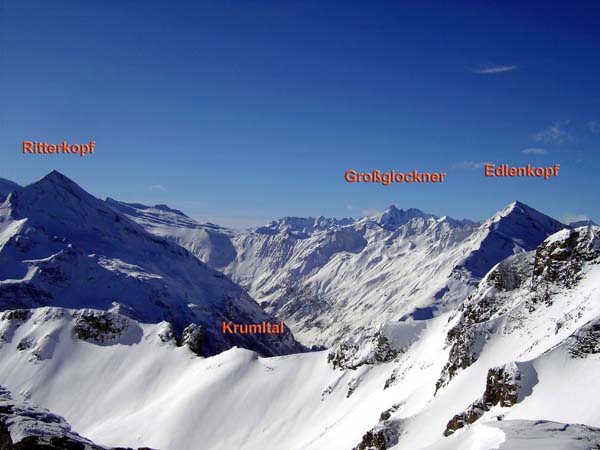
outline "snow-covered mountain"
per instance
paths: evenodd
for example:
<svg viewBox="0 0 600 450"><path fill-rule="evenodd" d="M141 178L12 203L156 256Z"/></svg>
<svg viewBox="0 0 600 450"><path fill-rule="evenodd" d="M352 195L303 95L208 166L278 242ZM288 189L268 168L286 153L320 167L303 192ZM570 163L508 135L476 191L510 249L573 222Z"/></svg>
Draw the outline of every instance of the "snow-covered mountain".
<svg viewBox="0 0 600 450"><path fill-rule="evenodd" d="M600 403L589 400L600 397L600 227L590 225L572 229L516 201L489 219L478 223L392 207L381 213L360 220L286 217L255 229L237 232L211 224L201 224L164 204L151 207L95 198L55 171L37 182L21 188L10 187L0 206L0 448L36 448L118 449L126 447L168 450L221 449L360 450L533 448L600 449ZM237 284L202 260L225 271L300 333L306 342L330 344L327 350L307 352L290 335L222 335L221 321L248 322L275 321Z"/></svg>
<svg viewBox="0 0 600 450"><path fill-rule="evenodd" d="M223 334L221 328L221 322L249 323L276 322L237 285L221 273L209 267L180 246L149 233L136 223L86 192L73 182L56 171L41 180L11 192L0 205L0 310L54 306L73 308L93 308L120 313L146 323L169 322L177 336L196 336L198 353L206 355L214 354L236 345L255 350L264 355L284 354L303 350L287 329L284 335L268 334Z"/></svg>
<svg viewBox="0 0 600 450"><path fill-rule="evenodd" d="M144 324L116 313L51 307L5 312L0 317L0 379L16 400L31 402L66 417L78 434L106 446L150 447L164 450L213 449L368 450L433 449L546 449L587 450L600 447L600 382L600 228L591 226L554 233L533 250L509 256L484 275L471 294L454 309L425 320L387 322L376 329L349 336L329 350L264 359L245 349L232 349L209 358L197 358L165 332L165 324ZM119 327L110 331L93 319L108 313Z"/></svg>
<svg viewBox="0 0 600 450"><path fill-rule="evenodd" d="M20 188L18 184L6 179L2 178L0 178L0 199L4 198L11 192Z"/></svg>
<svg viewBox="0 0 600 450"><path fill-rule="evenodd" d="M285 218L255 229L238 232L221 228L210 229L176 213L167 214L161 209L114 203L110 205L120 210L155 234L174 239L204 261L221 270L247 289L249 293L268 310L285 321L304 344L331 344L348 335L377 327L381 322L408 318L425 319L453 307L472 291L481 277L498 262L510 255L533 249L550 234L566 227L562 224L519 202L514 202L488 220L478 223L446 217L439 218L416 209L401 210L392 205L382 213L360 219Z"/></svg>
<svg viewBox="0 0 600 450"><path fill-rule="evenodd" d="M225 267L235 259L236 251L231 241L234 231L211 223L199 223L178 210L172 209L165 205L147 206L139 204L130 204L107 198L106 202L109 206L134 220L152 234L171 239L186 248L204 262L212 267Z"/></svg>

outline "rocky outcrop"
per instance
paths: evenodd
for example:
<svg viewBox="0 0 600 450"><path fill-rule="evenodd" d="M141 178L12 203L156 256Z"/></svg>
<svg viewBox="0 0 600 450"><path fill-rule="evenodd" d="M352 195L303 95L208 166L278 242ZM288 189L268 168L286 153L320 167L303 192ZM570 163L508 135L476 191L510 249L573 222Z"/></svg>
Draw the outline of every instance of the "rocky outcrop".
<svg viewBox="0 0 600 450"><path fill-rule="evenodd" d="M11 342L16 329L22 324L30 318L30 310L19 309L17 310L7 311L0 313L0 346L6 342Z"/></svg>
<svg viewBox="0 0 600 450"><path fill-rule="evenodd" d="M385 450L388 448L385 435L383 431L379 431L375 432L369 430L363 437L361 441L355 450Z"/></svg>
<svg viewBox="0 0 600 450"><path fill-rule="evenodd" d="M510 257L500 263L489 272L479 284L477 291L468 298L457 310L458 318L457 322L448 332L446 339L446 345L450 347L448 359L436 384L436 391L450 382L459 371L468 368L477 360L487 334L493 331L494 325L492 321L509 311L515 305L511 294L516 290L526 286L531 276L531 262L534 255L530 252Z"/></svg>
<svg viewBox="0 0 600 450"><path fill-rule="evenodd" d="M600 227L589 226L576 229L565 229L549 237L534 251L520 254L508 258L492 269L480 283L477 290L457 311L458 319L447 335L446 345L450 347L448 360L436 384L436 391L450 382L458 372L471 366L477 359L487 336L497 328L497 320L520 306L525 314L533 314L539 306L551 307L557 292L575 287L581 278L585 267L600 263ZM583 342L587 340L588 344L582 344L583 352L593 349L594 334L591 330L589 336L576 338ZM563 326L563 322L558 322L557 329Z"/></svg>
<svg viewBox="0 0 600 450"><path fill-rule="evenodd" d="M397 428L393 423L389 423L381 423L365 433L360 442L353 450L387 450L398 443L398 433Z"/></svg>
<svg viewBox="0 0 600 450"><path fill-rule="evenodd" d="M73 328L75 336L79 339L98 344L125 343L134 343L132 342L123 342L136 335L141 339L142 330L136 322L120 314L107 311L84 309L74 313L75 324Z"/></svg>
<svg viewBox="0 0 600 450"><path fill-rule="evenodd" d="M201 326L196 324L191 324L183 330L181 342L182 345L187 345L190 350L198 356L202 356L204 332Z"/></svg>
<svg viewBox="0 0 600 450"><path fill-rule="evenodd" d="M63 418L43 409L14 401L7 390L0 386L0 450L110 450L105 447L99 446L73 432L70 426Z"/></svg>
<svg viewBox="0 0 600 450"><path fill-rule="evenodd" d="M328 355L328 362L332 365L334 369L350 369L354 370L363 365L368 364L379 364L393 360L400 354L400 350L393 347L387 337L379 331L372 334L361 334L357 338L344 341L332 348Z"/></svg>
<svg viewBox="0 0 600 450"><path fill-rule="evenodd" d="M565 229L542 243L536 251L533 266L532 289L538 294L529 303L530 310L534 310L537 303L551 304L551 297L556 288L573 288L581 278L581 272L585 263L597 264L600 260L600 227L589 226L575 229Z"/></svg>
<svg viewBox="0 0 600 450"><path fill-rule="evenodd" d="M586 358L594 354L600 354L600 321L596 321L595 323L588 324L576 333L572 338L571 343L568 348L570 356L574 358Z"/></svg>
<svg viewBox="0 0 600 450"><path fill-rule="evenodd" d="M0 385L0 450L135 450L131 448L121 447L112 448L98 445L74 432L64 418L45 409L14 400L8 390ZM136 450L154 450L148 447L141 447Z"/></svg>
<svg viewBox="0 0 600 450"><path fill-rule="evenodd" d="M485 390L481 398L474 402L464 411L454 416L448 423L444 432L444 436L448 436L452 434L457 430L475 422L494 406L511 407L520 401L523 397L529 393L524 388L525 384L523 383L526 373L533 373L531 368L523 372L517 363L510 363L501 367L491 368L487 373Z"/></svg>

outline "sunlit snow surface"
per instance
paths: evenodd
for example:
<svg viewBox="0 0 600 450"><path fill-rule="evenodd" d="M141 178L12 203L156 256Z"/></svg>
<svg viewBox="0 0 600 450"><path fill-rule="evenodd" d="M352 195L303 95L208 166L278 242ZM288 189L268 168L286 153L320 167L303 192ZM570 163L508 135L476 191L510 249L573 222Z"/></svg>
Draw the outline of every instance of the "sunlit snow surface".
<svg viewBox="0 0 600 450"><path fill-rule="evenodd" d="M445 217L439 218L416 209L403 210L392 206L380 214L356 220L343 219L287 217L255 229L238 232L209 224L201 224L178 212L161 206L153 207L120 203L109 199L108 204L137 222L150 232L171 239L185 247L206 263L222 271L247 289L251 296L290 326L295 336L307 345L320 344L331 345L347 335L378 326L382 321L395 321L405 317L428 318L455 307L472 292L478 280L497 263L509 255L534 249L549 235L561 229L564 225L519 202L512 203L489 219L479 223Z"/></svg>
<svg viewBox="0 0 600 450"><path fill-rule="evenodd" d="M599 289L600 265L587 266L584 279L573 289L556 295L552 306L541 308L515 322L510 314L505 315L506 325L491 332L476 363L464 370L435 396L435 383L447 358L446 335L456 320L451 312L423 322L412 330L420 337L412 340L408 328L388 327L387 333L409 346L397 360L379 365L366 365L354 370L334 370L327 362L327 351L262 359L248 350L234 349L207 359L198 358L185 348L160 340L161 325L131 325L144 330L138 342L102 344L75 339L72 327L74 311L41 307L15 329L8 330L7 321L2 321L4 337L0 350L0 378L12 391L65 417L79 434L105 445L149 446L166 450L195 449L200 441L205 449L352 449L379 420L380 413L395 405L391 419L398 427L400 438L394 449L445 448L487 449L492 448L522 448L535 437L535 448L579 449L599 436L597 430L582 427L522 422L540 420L600 426L600 404L593 399L600 398L600 354L575 359L568 354L571 333L600 315ZM483 394L487 369L507 362L528 359L537 379L527 397L512 408L495 407L477 422L447 438L441 436L449 419ZM581 309L582 315L563 325L564 330L557 334L553 330L559 313ZM398 379L387 389L382 389L393 371ZM29 341L27 348L17 351L18 344ZM42 358L36 355L43 346Z"/></svg>
<svg viewBox="0 0 600 450"><path fill-rule="evenodd" d="M428 215L415 210L388 210L380 216L351 221L284 219L259 229L237 233L210 225L199 225L164 206L150 208L130 205L129 220L117 205L91 198L57 174L1 200L0 264L3 310L0 314L0 384L10 390L15 401L48 409L51 417L63 416L80 435L106 446L150 447L165 450L226 449L349 450L357 446L368 430L385 430L393 435L388 449L586 449L599 447L600 399L600 227L557 232L538 245L562 225L517 202L484 222L476 224ZM227 262L225 270L236 277L273 310L288 316L306 340L324 333L326 342L351 343L350 364L356 369L334 369L329 350L264 358L252 351L235 347L208 359L197 356L170 335L163 308L143 302L150 292L163 292L167 309L180 309L180 318L193 318L209 309L217 316L226 299L216 294L233 293L250 318L268 317L234 284L177 245L185 244L198 257ZM491 369L502 367L518 384L515 404L490 406L475 421L444 438L450 420L483 398ZM386 362L376 358L378 343L376 332L397 352ZM187 240L186 229L196 229L204 238ZM111 327L96 326L101 317L110 317ZM188 310L196 295L199 313ZM170 238L171 243L152 235L148 231ZM164 220L176 229L166 230Z"/></svg>

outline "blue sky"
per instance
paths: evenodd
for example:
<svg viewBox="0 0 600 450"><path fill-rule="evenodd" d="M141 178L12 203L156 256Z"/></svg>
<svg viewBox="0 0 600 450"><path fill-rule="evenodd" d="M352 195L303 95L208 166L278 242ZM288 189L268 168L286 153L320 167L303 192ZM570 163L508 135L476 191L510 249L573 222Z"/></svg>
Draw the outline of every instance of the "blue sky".
<svg viewBox="0 0 600 450"><path fill-rule="evenodd" d="M7 1L0 4L0 147L2 154L0 176L24 184L56 168L95 195L152 204L166 203L199 218L236 226L253 225L285 215L358 216L394 203L401 207L416 207L435 214L484 219L516 198L559 219L584 215L600 221L599 185L600 145L600 2L569 2L403 2L254 1L220 2L78 2ZM443 185L349 185L343 176L346 169L447 171ZM560 177L547 181L535 179L486 179L481 163L561 165ZM92 157L22 155L22 140L63 141L97 143Z"/></svg>

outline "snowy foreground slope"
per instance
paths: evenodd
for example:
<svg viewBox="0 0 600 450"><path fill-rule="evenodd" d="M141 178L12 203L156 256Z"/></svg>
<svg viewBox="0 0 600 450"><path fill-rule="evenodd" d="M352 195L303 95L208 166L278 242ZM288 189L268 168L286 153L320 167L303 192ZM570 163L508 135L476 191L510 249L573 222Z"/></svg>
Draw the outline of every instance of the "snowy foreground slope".
<svg viewBox="0 0 600 450"><path fill-rule="evenodd" d="M46 307L5 312L0 317L0 381L17 400L36 404L64 417L80 435L106 446L150 447L164 450L209 449L363 450L368 449L600 449L600 326L600 227L584 227L553 234L533 250L508 257L483 276L471 295L452 310L426 320L387 323L374 330L350 336L328 351L264 358L251 351L235 348L209 358L199 358L186 347L179 347L166 331L166 323L144 324L112 312L111 319L118 326L108 329L92 319L107 312Z"/></svg>
<svg viewBox="0 0 600 450"><path fill-rule="evenodd" d="M417 319L428 318L453 308L472 292L480 278L497 263L508 256L533 249L549 235L566 226L519 202L513 203L487 220L480 223L456 220L446 217L439 218L416 209L400 210L393 206L380 214L360 219L286 218L252 230L236 232L209 224L199 224L180 212L160 206L154 207L127 204L109 200L109 205L137 222L152 233L175 240L208 264L224 272L241 285L268 310L286 322L303 343L331 345L345 336L376 327L383 321L411 316Z"/></svg>
<svg viewBox="0 0 600 450"><path fill-rule="evenodd" d="M106 447L101 447L73 432L70 426L63 418L43 409L30 405L25 402L15 401L9 391L0 386L0 449L5 450L63 450L67 449L90 450L104 450Z"/></svg>
<svg viewBox="0 0 600 450"><path fill-rule="evenodd" d="M0 205L0 310L46 306L59 306L71 308L93 308L118 312L146 323L157 323L165 319L171 324L173 333L183 339L195 339L197 351L205 355L215 354L235 345L255 350L264 355L284 354L303 350L288 331L283 335L226 335L221 332L221 321L240 323L276 322L244 290L221 273L209 267L180 246L149 233L137 224L89 194L72 181L57 172L52 172L41 180L8 193Z"/></svg>

